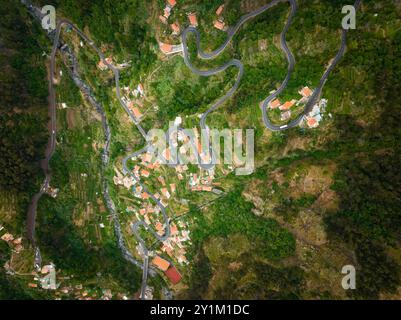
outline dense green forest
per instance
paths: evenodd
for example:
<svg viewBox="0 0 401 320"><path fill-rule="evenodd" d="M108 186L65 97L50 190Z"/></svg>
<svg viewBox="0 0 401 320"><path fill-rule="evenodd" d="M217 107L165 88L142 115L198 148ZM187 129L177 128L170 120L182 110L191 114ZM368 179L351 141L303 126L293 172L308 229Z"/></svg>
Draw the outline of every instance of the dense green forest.
<svg viewBox="0 0 401 320"><path fill-rule="evenodd" d="M46 80L46 71L40 48L34 34L41 31L35 25L33 29L28 24L26 13L18 4L10 6L6 5L7 1L2 0L1 9L2 18L0 22L2 47L0 53L0 60L1 64L0 71L0 119L1 123L0 130L1 141L0 146L0 151L2 155L0 159L0 190L26 192L30 190L39 172L38 160L41 158L47 138L44 128L46 124L47 87Z"/></svg>
<svg viewBox="0 0 401 320"><path fill-rule="evenodd" d="M379 117L365 128L358 125L356 118L348 117L343 119L336 125L341 128L339 138L328 147L343 150L340 167L336 175L336 182L332 188L341 196L340 212L327 217L328 230L334 239L342 238L354 248L357 256L360 270L358 279L361 285L353 294L358 298L378 298L380 292L395 292L400 283L400 264L388 252L389 247L396 248L400 246L401 214L401 177L400 173L401 153L401 131L399 125L401 118L401 99L399 94L401 87L399 80L401 75L401 64L395 58L401 56L401 34L399 30L386 40L373 39L363 34L354 35L359 46L364 48L364 60L361 60L359 49L352 51L359 61L363 61L363 65L377 94L376 99L380 113ZM357 63L349 58L347 64Z"/></svg>
<svg viewBox="0 0 401 320"><path fill-rule="evenodd" d="M8 230L20 234L25 232L25 226L26 210L30 197L39 187L42 176L38 161L43 157L44 150L47 140L47 83L45 59L42 55L42 50L39 44L38 37L41 33L37 25L30 25L30 20L26 12L17 1L0 0L0 12L2 17L0 23L0 139L0 190L1 200L0 225ZM36 291L27 287L24 281L6 273L4 266L11 253L9 246L1 239L0 244L0 299L31 299L36 298L43 299L48 298L46 293ZM14 207L8 207L9 212L3 212L11 198L14 203ZM11 216L13 221L8 221Z"/></svg>

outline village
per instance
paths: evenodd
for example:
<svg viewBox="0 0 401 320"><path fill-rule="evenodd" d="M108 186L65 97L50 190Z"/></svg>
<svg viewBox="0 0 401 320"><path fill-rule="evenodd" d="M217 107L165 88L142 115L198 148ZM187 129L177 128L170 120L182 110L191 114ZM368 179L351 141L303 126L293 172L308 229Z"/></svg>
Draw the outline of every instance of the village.
<svg viewBox="0 0 401 320"><path fill-rule="evenodd" d="M270 110L280 110L280 121L287 121L291 119L293 107L304 107L314 92L308 87L304 87L297 92L302 96L299 100L294 99L283 103L278 99L271 101L268 106ZM304 118L302 125L305 126L305 125L309 128L317 128L322 120L324 115L322 114L326 112L327 100L322 98L318 103L314 105L312 111L307 114Z"/></svg>
<svg viewBox="0 0 401 320"><path fill-rule="evenodd" d="M178 165L174 167L175 177L163 175L162 161L155 159L153 153L147 152L131 159L133 178L129 173L124 174L122 169L114 168L115 173L113 180L115 185L131 191L134 197L140 201L140 207L132 206L127 206L124 211L135 218L130 222L143 221L160 236L164 235L166 227L161 221L160 208L153 202L148 193L144 191L138 180L147 185L153 185L159 189L154 191L154 195L166 209L172 201L180 201L177 190L183 181L185 188L194 192L205 192L217 194L223 193L218 187L220 183L215 183L215 169L203 170L199 167L199 172L193 172L188 165ZM186 256L187 246L191 245L190 232L186 223L181 220L170 223L171 233L170 237L157 248L149 253L152 264L160 270L173 285L178 284L181 279L181 275L177 268L169 262L169 258L180 266L186 266L189 262ZM122 100L139 122L144 118L143 101L146 97L143 83L139 83L132 88L128 86L123 88ZM292 108L304 106L314 92L308 87L303 87L299 92L301 99L282 102L277 98L268 105L270 110L280 110L281 114L280 119L287 122L292 116ZM171 36L179 36L182 29L178 22L169 23L169 19L176 5L176 0L168 0L162 14L158 17L162 24L171 26ZM303 124L310 128L318 127L326 108L327 100L322 99L304 119ZM195 161L196 154L191 152L188 156L188 150L181 143L188 143L189 137L184 135L182 131L178 131L169 133L177 135L177 142L173 147L178 149L179 155L189 157L189 161ZM182 52L182 44L175 45L160 42L159 46L162 53L168 55ZM215 28L223 31L227 28L222 15L224 11L224 4L216 9L216 19L214 23ZM210 159L202 152L199 131L194 128L194 134L197 150L203 162L207 163ZM198 27L198 20L196 12L187 12L189 26ZM167 162L171 160L172 150L167 146L162 152L163 157ZM182 117L178 115L173 124L177 126L182 125ZM98 65L99 70L106 70L107 66L101 60ZM141 246L137 246L137 252L140 257L143 253ZM108 57L107 63L112 63L112 57ZM151 295L152 288L148 288L148 295Z"/></svg>
<svg viewBox="0 0 401 320"><path fill-rule="evenodd" d="M31 289L42 289L53 293L56 300L68 297L69 298L73 297L79 300L111 300L114 296L121 300L126 300L135 298L123 293L114 293L109 289L104 289L100 290L92 288L86 288L75 279L74 275L65 275L63 271L59 269L51 262L42 266L38 269L29 272L18 270L18 264L15 260L19 260L19 256L31 252L28 248L23 246L23 236L17 237L6 230L4 226L0 225L0 240L6 242L11 250L11 258L7 261L3 267L8 275L23 277L26 281L26 286ZM101 273L96 276L101 276Z"/></svg>
<svg viewBox="0 0 401 320"><path fill-rule="evenodd" d="M159 19L162 24L169 26L172 36L179 36L182 31L182 26L176 21L170 23L169 19L176 4L176 0L168 0L164 9L163 10L163 14L159 16ZM213 23L214 28L224 32L228 30L228 26L226 25L223 13L225 5L223 4L216 9L215 15L215 19ZM159 42L159 46L162 53L166 55L171 55L179 53L182 53L183 49L182 47L182 43L178 44L173 44L169 43ZM198 27L198 17L196 12L188 12L186 13L188 20L189 26L194 27L194 28Z"/></svg>

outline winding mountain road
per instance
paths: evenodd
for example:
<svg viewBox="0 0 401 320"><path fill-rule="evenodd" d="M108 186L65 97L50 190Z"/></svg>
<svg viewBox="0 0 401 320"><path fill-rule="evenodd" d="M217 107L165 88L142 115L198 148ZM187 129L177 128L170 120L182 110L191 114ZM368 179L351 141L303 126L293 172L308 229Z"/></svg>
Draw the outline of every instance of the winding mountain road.
<svg viewBox="0 0 401 320"><path fill-rule="evenodd" d="M200 32L194 27L190 26L184 30L181 37L183 45L184 61L191 71L198 75L205 77L215 75L224 71L233 65L239 69L238 75L234 86L222 97L217 100L201 117L200 125L202 129L207 129L206 118L214 111L235 94L244 73L244 67L241 61L233 59L222 66L209 70L202 70L198 69L191 63L187 43L187 38L189 33L193 33L196 38L197 55L202 59L207 60L214 59L222 53L231 41L242 25L280 3L285 2L289 2L291 9L288 19L280 36L280 43L282 51L285 53L288 64L288 69L286 77L278 89L264 100L261 107L263 121L267 129L274 131L281 131L296 127L303 121L305 115L309 113L320 97L321 93L328 78L335 67L345 54L347 36L348 30L342 29L341 47L330 65L323 75L318 85L315 89L312 95L306 104L302 113L298 117L287 124L279 126L272 123L267 114L267 108L270 102L277 98L286 88L290 80L295 67L295 59L286 42L286 35L292 23L292 21L297 11L297 5L295 0L275 0L256 10L241 17L235 26L229 29L227 38L223 44L215 50L209 53L204 52L200 47ZM356 0L354 6L357 10L363 0Z"/></svg>

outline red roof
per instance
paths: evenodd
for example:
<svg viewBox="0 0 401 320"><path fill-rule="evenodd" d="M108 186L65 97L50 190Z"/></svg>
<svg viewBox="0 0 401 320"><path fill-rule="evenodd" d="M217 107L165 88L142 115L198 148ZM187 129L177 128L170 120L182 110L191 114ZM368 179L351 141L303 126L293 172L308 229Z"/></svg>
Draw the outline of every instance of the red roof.
<svg viewBox="0 0 401 320"><path fill-rule="evenodd" d="M176 5L176 0L169 0L167 1L170 6L173 7Z"/></svg>
<svg viewBox="0 0 401 320"><path fill-rule="evenodd" d="M218 16L221 15L221 14L224 9L224 4L220 6L219 7L216 11L216 13Z"/></svg>
<svg viewBox="0 0 401 320"><path fill-rule="evenodd" d="M217 20L217 21L214 22L215 29L216 28L220 30L224 30L225 26L225 23Z"/></svg>
<svg viewBox="0 0 401 320"><path fill-rule="evenodd" d="M198 26L197 17L195 13L192 13L188 15L189 20L191 25L194 26Z"/></svg>
<svg viewBox="0 0 401 320"><path fill-rule="evenodd" d="M271 102L270 101L270 106L273 110L274 109L280 106L281 104L281 102L277 99Z"/></svg>
<svg viewBox="0 0 401 320"><path fill-rule="evenodd" d="M170 266L166 272L165 270L165 275L168 277L172 284L176 284L180 282L182 277L180 273L178 271L174 266Z"/></svg>
<svg viewBox="0 0 401 320"><path fill-rule="evenodd" d="M164 53L170 53L172 51L173 47L173 46L169 44L165 44L164 43L160 44L161 51Z"/></svg>
<svg viewBox="0 0 401 320"><path fill-rule="evenodd" d="M295 103L292 101L288 101L284 103L280 108L280 110L289 110Z"/></svg>
<svg viewBox="0 0 401 320"><path fill-rule="evenodd" d="M173 32L178 33L180 32L180 28L178 24L179 23L174 23L170 25L173 31Z"/></svg>

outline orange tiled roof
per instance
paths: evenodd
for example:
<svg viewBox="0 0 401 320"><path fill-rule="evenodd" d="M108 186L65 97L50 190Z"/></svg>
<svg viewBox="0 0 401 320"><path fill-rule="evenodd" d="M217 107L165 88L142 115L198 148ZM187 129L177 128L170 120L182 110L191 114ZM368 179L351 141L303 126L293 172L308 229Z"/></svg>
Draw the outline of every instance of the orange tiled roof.
<svg viewBox="0 0 401 320"><path fill-rule="evenodd" d="M145 177L149 177L150 173L150 172L144 169L141 170L141 175Z"/></svg>
<svg viewBox="0 0 401 320"><path fill-rule="evenodd" d="M163 53L168 53L172 52L173 46L170 44L164 44L164 43L160 45L160 48Z"/></svg>
<svg viewBox="0 0 401 320"><path fill-rule="evenodd" d="M158 221L156 224L156 226L155 226L157 231L164 231L164 228L162 224Z"/></svg>
<svg viewBox="0 0 401 320"><path fill-rule="evenodd" d="M216 11L216 13L219 17L224 9L224 4L220 6L219 7Z"/></svg>
<svg viewBox="0 0 401 320"><path fill-rule="evenodd" d="M225 23L217 20L214 22L214 27L220 30L224 30L225 26Z"/></svg>
<svg viewBox="0 0 401 320"><path fill-rule="evenodd" d="M310 88L306 87L304 87L300 92L301 95L305 97L309 97L311 96L313 92Z"/></svg>
<svg viewBox="0 0 401 320"><path fill-rule="evenodd" d="M318 123L316 119L312 118L309 118L307 121L308 126L311 127L315 127L317 124Z"/></svg>
<svg viewBox="0 0 401 320"><path fill-rule="evenodd" d="M138 119L142 117L142 115L138 108L134 107L133 109L132 107L132 111L135 117L136 118Z"/></svg>
<svg viewBox="0 0 401 320"><path fill-rule="evenodd" d="M189 20L191 25L194 26L198 26L197 17L195 13L192 13L188 15Z"/></svg>
<svg viewBox="0 0 401 320"><path fill-rule="evenodd" d="M161 190L162 194L166 197L169 195L168 190L167 188L162 188Z"/></svg>
<svg viewBox="0 0 401 320"><path fill-rule="evenodd" d="M166 260L158 256L156 256L152 261L153 264L157 266L160 270L165 271L167 271L170 265L170 263Z"/></svg>
<svg viewBox="0 0 401 320"><path fill-rule="evenodd" d="M178 229L176 225L173 223L172 223L170 227L171 236L172 235L174 235L178 233Z"/></svg>
<svg viewBox="0 0 401 320"><path fill-rule="evenodd" d="M174 7L176 4L176 0L167 0L168 4L172 7Z"/></svg>
<svg viewBox="0 0 401 320"><path fill-rule="evenodd" d="M165 149L162 154L167 161L170 160L171 154L170 149Z"/></svg>
<svg viewBox="0 0 401 320"><path fill-rule="evenodd" d="M282 110L289 110L294 104L294 102L290 101L288 101L284 103L280 108Z"/></svg>
<svg viewBox="0 0 401 320"><path fill-rule="evenodd" d="M174 23L170 25L172 29L175 33L179 33L180 32L180 28L178 24L179 23Z"/></svg>
<svg viewBox="0 0 401 320"><path fill-rule="evenodd" d="M277 99L271 102L270 101L270 106L273 110L274 109L280 106L281 105L281 101L280 103L279 99Z"/></svg>
<svg viewBox="0 0 401 320"><path fill-rule="evenodd" d="M169 279L172 283L172 284L176 284L180 282L182 277L178 271L174 266L171 266L166 272L165 270L165 274Z"/></svg>

